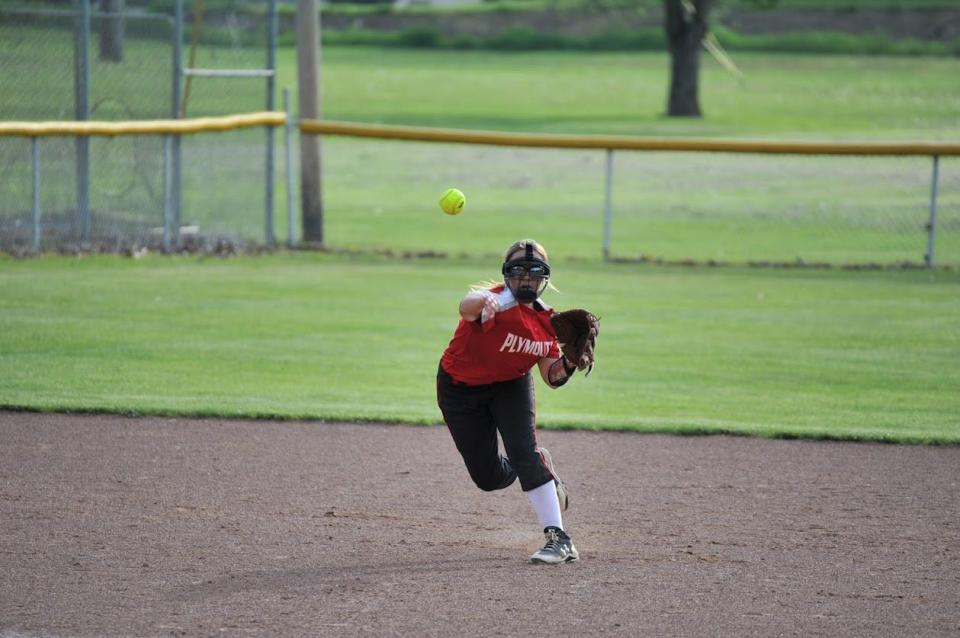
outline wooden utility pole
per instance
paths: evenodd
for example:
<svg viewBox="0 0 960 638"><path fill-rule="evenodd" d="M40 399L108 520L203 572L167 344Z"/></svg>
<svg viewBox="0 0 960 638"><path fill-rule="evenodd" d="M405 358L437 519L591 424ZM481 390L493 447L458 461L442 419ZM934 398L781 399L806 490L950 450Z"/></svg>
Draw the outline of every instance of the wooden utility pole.
<svg viewBox="0 0 960 638"><path fill-rule="evenodd" d="M320 119L319 109L320 19L317 0L297 0L297 42L299 119ZM300 134L301 205L302 239L304 243L324 245L320 141L318 134Z"/></svg>

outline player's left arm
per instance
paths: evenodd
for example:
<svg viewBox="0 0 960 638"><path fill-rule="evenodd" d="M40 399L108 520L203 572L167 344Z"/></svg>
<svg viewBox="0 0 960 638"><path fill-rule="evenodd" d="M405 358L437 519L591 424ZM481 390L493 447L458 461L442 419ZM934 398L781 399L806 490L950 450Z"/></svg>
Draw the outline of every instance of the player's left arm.
<svg viewBox="0 0 960 638"><path fill-rule="evenodd" d="M556 358L546 357L539 360L538 365L541 376L547 385L552 388L558 388L565 384L578 368L569 362L563 356Z"/></svg>

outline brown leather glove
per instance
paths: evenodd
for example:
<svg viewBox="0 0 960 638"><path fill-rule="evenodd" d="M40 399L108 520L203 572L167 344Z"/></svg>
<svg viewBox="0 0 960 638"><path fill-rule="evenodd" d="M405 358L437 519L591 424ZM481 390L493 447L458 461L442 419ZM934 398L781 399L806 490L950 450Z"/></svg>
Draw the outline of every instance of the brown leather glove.
<svg viewBox="0 0 960 638"><path fill-rule="evenodd" d="M584 309L573 309L556 313L549 318L564 356L570 363L576 365L577 369L589 374L594 365L596 341L599 331L599 317Z"/></svg>

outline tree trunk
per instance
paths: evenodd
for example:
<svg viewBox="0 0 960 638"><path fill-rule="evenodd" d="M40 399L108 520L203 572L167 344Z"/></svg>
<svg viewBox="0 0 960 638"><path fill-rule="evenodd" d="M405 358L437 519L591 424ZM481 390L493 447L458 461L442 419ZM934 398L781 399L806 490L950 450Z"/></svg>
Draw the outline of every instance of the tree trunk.
<svg viewBox="0 0 960 638"><path fill-rule="evenodd" d="M701 46L708 29L708 15L710 0L664 0L665 18L665 29L668 49L671 57L671 78L668 102L667 115L673 117L701 117L698 93Z"/></svg>
<svg viewBox="0 0 960 638"><path fill-rule="evenodd" d="M99 60L107 62L123 62L123 55L125 28L124 19L118 15L112 15L100 18L99 41ZM124 11L125 0L100 0L99 4L101 12L113 14L119 14Z"/></svg>

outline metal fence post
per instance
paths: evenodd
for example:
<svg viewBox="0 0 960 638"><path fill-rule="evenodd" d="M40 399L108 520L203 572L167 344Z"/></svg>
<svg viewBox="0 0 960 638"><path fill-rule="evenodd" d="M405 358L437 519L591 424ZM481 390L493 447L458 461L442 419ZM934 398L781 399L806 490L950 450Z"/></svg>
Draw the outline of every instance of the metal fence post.
<svg viewBox="0 0 960 638"><path fill-rule="evenodd" d="M32 144L32 213L33 229L32 244L34 252L39 250L41 236L41 227L40 220L41 216L40 201L40 185L41 181L40 170L39 143L39 138L35 136L31 138Z"/></svg>
<svg viewBox="0 0 960 638"><path fill-rule="evenodd" d="M79 121L89 120L89 76L90 0L74 0L77 9L76 14L77 23L75 31L75 119ZM90 210L90 174L89 170L90 154L90 137L79 135L75 139L76 159L76 179L77 203L79 218L80 242L86 242L90 240L91 227Z"/></svg>
<svg viewBox="0 0 960 638"><path fill-rule="evenodd" d="M927 241L927 248L925 259L927 268L933 268L935 256L936 224L937 193L938 191L938 172L939 156L933 155L933 164L929 216L927 227L928 234Z"/></svg>
<svg viewBox="0 0 960 638"><path fill-rule="evenodd" d="M173 209L172 140L174 136L168 134L163 137L163 188L164 216L162 232L162 244L164 252L169 252L171 248L171 236L174 216Z"/></svg>
<svg viewBox="0 0 960 638"><path fill-rule="evenodd" d="M275 242L274 217L275 200L275 147L275 131L273 126L266 126L266 163L265 167L266 177L265 243L269 246L273 246ZM267 27L267 69L271 71L267 78L267 89L266 110L272 112L275 108L276 74L277 0L269 0Z"/></svg>
<svg viewBox="0 0 960 638"><path fill-rule="evenodd" d="M292 130L293 122L290 99L290 87L286 86L283 92L283 104L287 119L284 129L285 142L286 198L287 222L287 247L294 247L294 194L295 186L293 170Z"/></svg>
<svg viewBox="0 0 960 638"><path fill-rule="evenodd" d="M174 135L172 141L172 160L170 180L171 181L170 210L172 218L169 223L173 244L179 248L180 238L179 233L181 212L182 160L181 135ZM183 12L183 0L177 0L175 7L173 54L172 93L172 119L181 119L181 103L182 95L181 88L183 71L182 64ZM165 250L169 250L169 246L165 246Z"/></svg>
<svg viewBox="0 0 960 638"><path fill-rule="evenodd" d="M609 260L610 256L611 242L612 210L612 181L613 159L613 149L607 148L606 152L605 179L604 227L603 232L603 252L604 260Z"/></svg>

